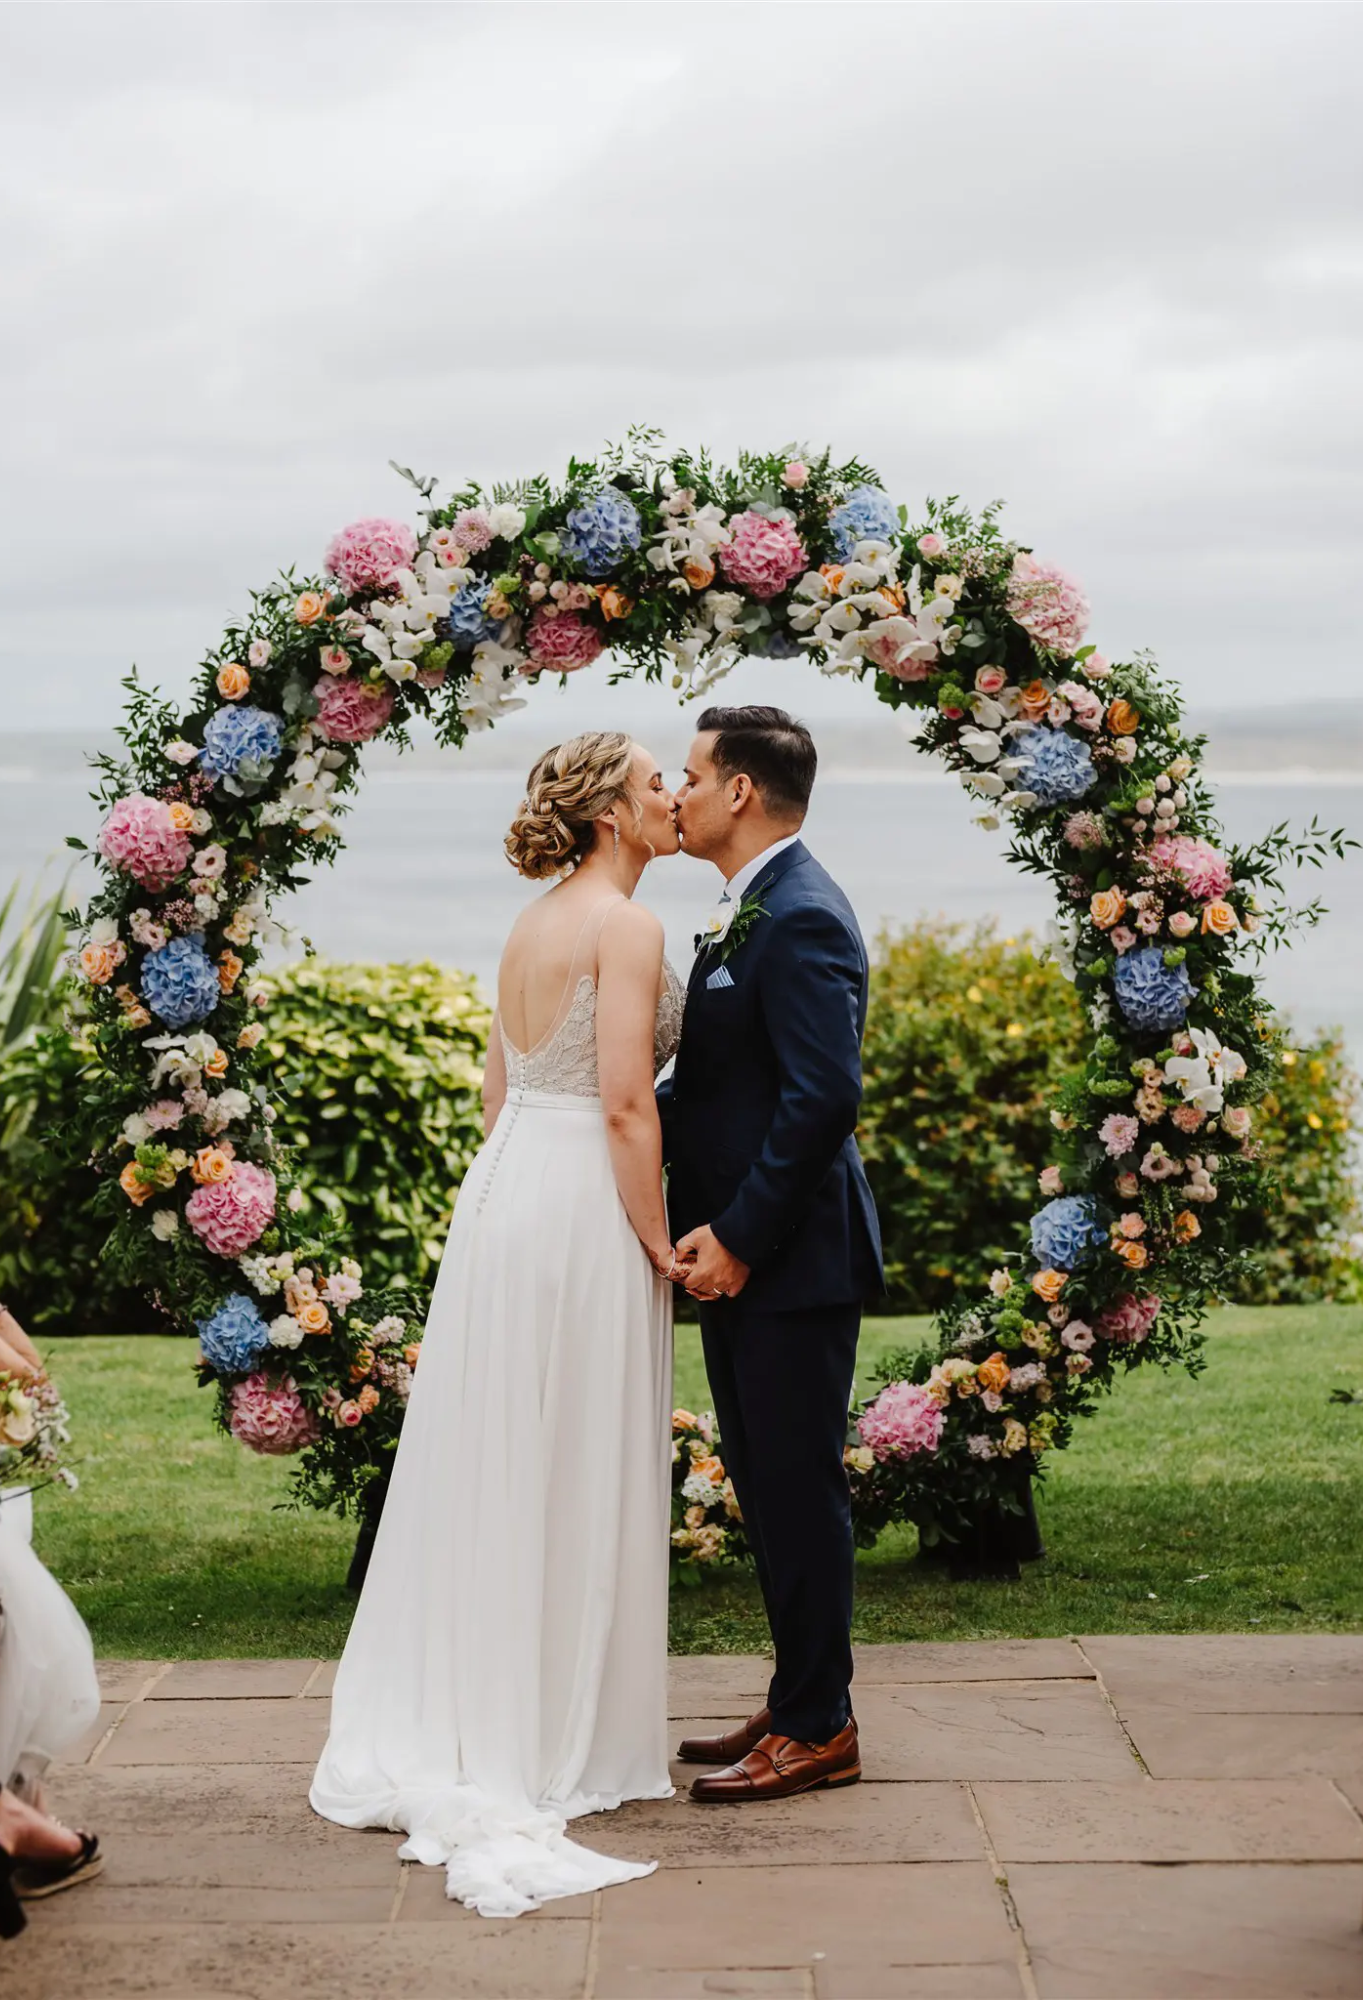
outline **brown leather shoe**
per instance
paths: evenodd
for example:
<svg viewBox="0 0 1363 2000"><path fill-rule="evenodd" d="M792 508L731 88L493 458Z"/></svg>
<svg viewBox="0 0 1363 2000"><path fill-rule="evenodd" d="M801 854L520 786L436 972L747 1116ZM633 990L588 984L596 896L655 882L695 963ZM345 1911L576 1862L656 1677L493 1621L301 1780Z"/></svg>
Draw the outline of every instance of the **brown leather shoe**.
<svg viewBox="0 0 1363 2000"><path fill-rule="evenodd" d="M856 1720L852 1720L827 1744L810 1744L772 1733L750 1752L727 1769L700 1776L690 1787L692 1799L708 1803L743 1803L782 1798L818 1788L833 1788L857 1782L862 1777Z"/></svg>
<svg viewBox="0 0 1363 2000"><path fill-rule="evenodd" d="M676 1755L680 1761L728 1766L747 1755L770 1732L770 1710L765 1707L745 1723L725 1734L682 1739Z"/></svg>

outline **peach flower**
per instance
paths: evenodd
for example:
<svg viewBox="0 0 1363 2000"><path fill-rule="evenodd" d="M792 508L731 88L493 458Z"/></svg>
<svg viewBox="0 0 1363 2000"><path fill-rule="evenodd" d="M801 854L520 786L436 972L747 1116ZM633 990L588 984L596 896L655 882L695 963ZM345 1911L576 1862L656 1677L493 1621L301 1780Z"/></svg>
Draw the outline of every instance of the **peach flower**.
<svg viewBox="0 0 1363 2000"><path fill-rule="evenodd" d="M92 984L103 985L111 979L120 961L115 954L115 947L108 944L87 943L81 950L79 957L80 968L84 977Z"/></svg>
<svg viewBox="0 0 1363 2000"><path fill-rule="evenodd" d="M1094 892L1090 900L1090 913L1095 926L1106 930L1114 926L1125 913L1127 906L1126 899L1121 889L1115 888Z"/></svg>
<svg viewBox="0 0 1363 2000"><path fill-rule="evenodd" d="M1173 1232L1176 1240L1181 1243L1191 1242L1201 1234L1201 1223L1192 1211L1185 1209L1176 1215L1173 1222Z"/></svg>
<svg viewBox="0 0 1363 2000"><path fill-rule="evenodd" d="M226 1074L229 1066L229 1057L225 1050L217 1047L202 1065L205 1075L218 1080Z"/></svg>
<svg viewBox="0 0 1363 2000"><path fill-rule="evenodd" d="M237 1038L237 1047L244 1049L252 1049L262 1040L266 1031L263 1023L256 1022L248 1024L240 1032Z"/></svg>
<svg viewBox="0 0 1363 2000"><path fill-rule="evenodd" d="M314 591L304 591L297 599L294 609L295 621L302 625L310 626L316 623L326 614L326 600L324 596Z"/></svg>
<svg viewBox="0 0 1363 2000"><path fill-rule="evenodd" d="M1114 1253L1131 1269L1142 1269L1148 1263L1148 1251L1143 1243L1127 1239L1123 1239L1113 1244Z"/></svg>
<svg viewBox="0 0 1363 2000"><path fill-rule="evenodd" d="M241 699L250 690L251 680L247 667L235 662L229 662L220 667L216 677L217 690L224 699L234 701Z"/></svg>
<svg viewBox="0 0 1363 2000"><path fill-rule="evenodd" d="M1110 733L1116 736L1131 736L1138 730L1141 720L1140 712L1124 699L1117 697L1109 706L1107 713L1107 726Z"/></svg>
<svg viewBox="0 0 1363 2000"><path fill-rule="evenodd" d="M222 991L227 994L231 993L244 968L244 962L237 953L225 948L219 957L219 980Z"/></svg>
<svg viewBox="0 0 1363 2000"><path fill-rule="evenodd" d="M598 587L597 594L603 616L608 622L620 620L627 616L633 608L634 600L616 585L605 584Z"/></svg>
<svg viewBox="0 0 1363 2000"><path fill-rule="evenodd" d="M219 1146L203 1147L196 1155L191 1166L192 1177L199 1186L223 1182L230 1178L234 1170L233 1150L229 1143Z"/></svg>
<svg viewBox="0 0 1363 2000"><path fill-rule="evenodd" d="M360 1409L366 1414L372 1411L378 1404L380 1399L378 1389L371 1384L366 1384L360 1389L357 1399Z"/></svg>
<svg viewBox="0 0 1363 2000"><path fill-rule="evenodd" d="M1239 920L1233 907L1223 900L1218 899L1208 903L1202 912L1201 928L1203 932L1225 937L1237 929Z"/></svg>
<svg viewBox="0 0 1363 2000"><path fill-rule="evenodd" d="M1048 1304L1056 1302L1067 1281L1068 1273L1050 1268L1046 1268L1035 1273L1031 1281L1032 1290Z"/></svg>
<svg viewBox="0 0 1363 2000"><path fill-rule="evenodd" d="M683 576L692 589L698 591L703 589L713 582L715 574L715 565L706 558L692 558L683 565Z"/></svg>
<svg viewBox="0 0 1363 2000"><path fill-rule="evenodd" d="M326 1306L319 1300L315 1299L298 1305L295 1316L306 1334L321 1335L328 1333L331 1327L331 1321Z"/></svg>
<svg viewBox="0 0 1363 2000"><path fill-rule="evenodd" d="M996 1351L979 1364L975 1378L983 1390L1000 1393L1007 1387L1011 1372L1003 1352Z"/></svg>
<svg viewBox="0 0 1363 2000"><path fill-rule="evenodd" d="M1050 693L1043 681L1037 679L1026 685L1020 692L1019 713L1027 719L1036 720L1047 711L1051 698Z"/></svg>
<svg viewBox="0 0 1363 2000"><path fill-rule="evenodd" d="M142 1171L136 1161L129 1161L120 1172L119 1184L124 1193L137 1206L143 1205L155 1191L152 1182L143 1180Z"/></svg>

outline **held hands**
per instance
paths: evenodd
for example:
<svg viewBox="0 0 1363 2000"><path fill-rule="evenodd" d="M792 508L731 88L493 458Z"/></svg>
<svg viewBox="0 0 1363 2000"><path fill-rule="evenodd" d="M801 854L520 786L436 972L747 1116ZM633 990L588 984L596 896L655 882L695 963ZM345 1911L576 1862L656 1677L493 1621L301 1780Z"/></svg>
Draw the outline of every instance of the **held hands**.
<svg viewBox="0 0 1363 2000"><path fill-rule="evenodd" d="M682 1238L677 1247L678 1277L691 1297L706 1302L718 1297L737 1297L750 1277L750 1267L729 1252L715 1236L709 1225L702 1225Z"/></svg>

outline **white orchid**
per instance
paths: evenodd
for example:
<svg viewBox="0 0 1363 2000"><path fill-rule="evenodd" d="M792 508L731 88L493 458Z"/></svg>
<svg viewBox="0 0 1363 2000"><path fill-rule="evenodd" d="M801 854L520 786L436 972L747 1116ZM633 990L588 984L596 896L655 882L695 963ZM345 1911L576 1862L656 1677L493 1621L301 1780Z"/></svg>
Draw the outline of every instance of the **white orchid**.
<svg viewBox="0 0 1363 2000"><path fill-rule="evenodd" d="M961 730L957 740L961 748L977 764L995 763L1000 757L1003 745L998 734L989 730L977 728L966 728Z"/></svg>
<svg viewBox="0 0 1363 2000"><path fill-rule="evenodd" d="M1209 1030L1193 1029L1189 1032L1195 1053L1191 1056L1173 1056L1164 1065L1166 1076L1180 1087L1184 1100L1212 1116L1223 1110L1226 1089L1245 1075L1247 1066L1243 1057L1237 1052L1222 1045L1215 1033Z"/></svg>
<svg viewBox="0 0 1363 2000"><path fill-rule="evenodd" d="M1039 963L1054 963L1067 981L1073 982L1076 971L1075 953L1077 940L1075 928L1051 919L1047 924L1041 941L1034 949Z"/></svg>

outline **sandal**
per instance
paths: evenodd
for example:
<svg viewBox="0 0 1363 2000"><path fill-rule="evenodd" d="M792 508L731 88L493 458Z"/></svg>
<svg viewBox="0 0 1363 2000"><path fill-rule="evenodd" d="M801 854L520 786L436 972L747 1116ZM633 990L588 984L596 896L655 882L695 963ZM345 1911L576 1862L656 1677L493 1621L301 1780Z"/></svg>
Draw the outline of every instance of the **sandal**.
<svg viewBox="0 0 1363 2000"><path fill-rule="evenodd" d="M13 1882L14 1859L6 1849L0 1847L0 1939L10 1939L18 1935L25 1929L27 1920L16 1894Z"/></svg>
<svg viewBox="0 0 1363 2000"><path fill-rule="evenodd" d="M23 1861L13 1868L13 1892L22 1901L39 1900L95 1877L103 1871L104 1861L96 1835L78 1831L81 1847L78 1855L54 1861Z"/></svg>

